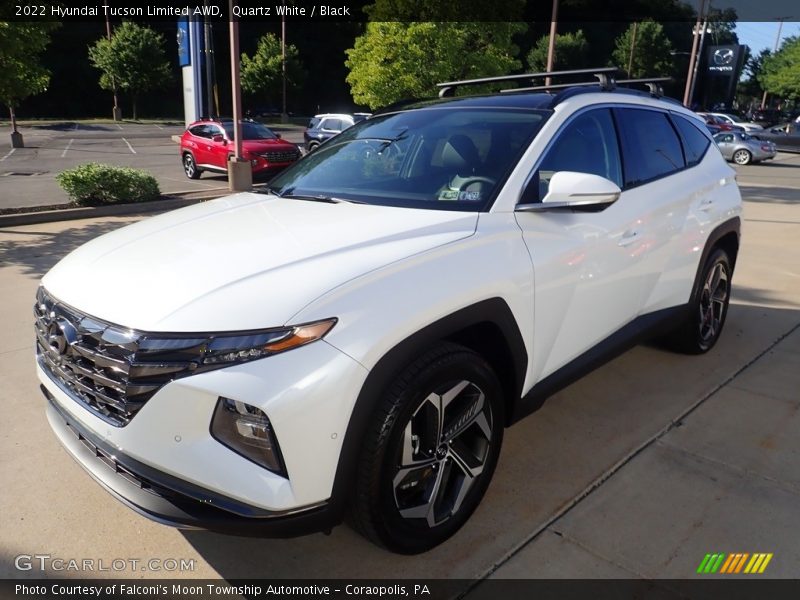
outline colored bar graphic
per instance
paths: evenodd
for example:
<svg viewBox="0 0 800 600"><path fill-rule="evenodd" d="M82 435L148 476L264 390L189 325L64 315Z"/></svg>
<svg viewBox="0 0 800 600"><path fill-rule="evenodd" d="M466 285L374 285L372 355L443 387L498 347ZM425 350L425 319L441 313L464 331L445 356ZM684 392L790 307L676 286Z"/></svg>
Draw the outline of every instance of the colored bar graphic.
<svg viewBox="0 0 800 600"><path fill-rule="evenodd" d="M718 573L723 574L757 574L764 573L767 566L773 557L773 553L733 553L729 554L723 553L709 553L704 556L696 571L699 574L714 574Z"/></svg>

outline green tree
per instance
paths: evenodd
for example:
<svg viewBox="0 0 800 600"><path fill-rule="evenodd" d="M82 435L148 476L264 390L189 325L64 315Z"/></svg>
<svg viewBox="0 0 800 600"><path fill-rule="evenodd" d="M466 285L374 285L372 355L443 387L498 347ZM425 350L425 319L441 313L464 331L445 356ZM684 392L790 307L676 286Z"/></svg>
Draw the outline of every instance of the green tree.
<svg viewBox="0 0 800 600"><path fill-rule="evenodd" d="M589 67L589 46L582 30L578 30L574 33L556 34L553 70L577 69ZM546 70L549 39L549 35L541 37L527 55L527 62L530 69L536 72L541 72Z"/></svg>
<svg viewBox="0 0 800 600"><path fill-rule="evenodd" d="M800 96L800 37L793 36L785 39L778 51L764 58L761 72L757 78L767 92L785 98L797 100Z"/></svg>
<svg viewBox="0 0 800 600"><path fill-rule="evenodd" d="M521 64L516 58L519 50L512 41L513 35L526 31L526 24L517 22L401 22L368 22L365 33L356 39L354 47L346 51L347 56L346 65L350 71L347 78L355 102L374 109L408 98L432 96L436 83L451 80L502 75L521 69Z"/></svg>
<svg viewBox="0 0 800 600"><path fill-rule="evenodd" d="M89 56L93 66L101 71L100 86L104 89L111 90L115 88L129 94L132 100L133 120L137 119L137 100L142 93L161 87L167 83L171 76L169 63L164 52L164 37L152 29L129 22L124 22L115 30L111 40L102 37L89 48Z"/></svg>
<svg viewBox="0 0 800 600"><path fill-rule="evenodd" d="M242 52L240 79L242 89L247 93L264 97L272 104L279 104L279 100L282 96L282 68L281 41L276 35L269 33L260 38L255 52L252 58ZM306 76L306 71L298 57L298 50L293 44L286 44L286 59L287 91L295 91L304 83Z"/></svg>
<svg viewBox="0 0 800 600"><path fill-rule="evenodd" d="M674 65L671 53L672 45L664 33L662 25L653 21L648 20L638 23L634 23L621 35L616 40L612 58L615 65L627 71L630 63L630 77L635 78L663 76L670 75L674 69Z"/></svg>
<svg viewBox="0 0 800 600"><path fill-rule="evenodd" d="M2 76L0 76L0 101L8 107L12 126L12 138L15 146L23 142L17 131L15 110L24 99L46 90L50 77L50 72L39 63L39 57L50 41L49 33L59 24L44 22L0 22L0 65L2 65Z"/></svg>

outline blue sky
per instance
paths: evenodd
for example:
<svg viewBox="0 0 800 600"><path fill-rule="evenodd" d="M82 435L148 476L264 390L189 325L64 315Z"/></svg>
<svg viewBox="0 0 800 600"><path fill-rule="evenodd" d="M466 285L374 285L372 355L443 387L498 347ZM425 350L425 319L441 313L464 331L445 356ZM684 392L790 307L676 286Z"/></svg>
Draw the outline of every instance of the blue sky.
<svg viewBox="0 0 800 600"><path fill-rule="evenodd" d="M762 49L767 48L773 51L777 32L778 34L779 23L775 21L769 22L737 22L735 30L738 36L740 43L750 46L753 55L758 54ZM781 41L787 37L800 35L800 23L796 21L785 21L781 31ZM796 15L795 20L800 15ZM800 13L800 9L796 12Z"/></svg>

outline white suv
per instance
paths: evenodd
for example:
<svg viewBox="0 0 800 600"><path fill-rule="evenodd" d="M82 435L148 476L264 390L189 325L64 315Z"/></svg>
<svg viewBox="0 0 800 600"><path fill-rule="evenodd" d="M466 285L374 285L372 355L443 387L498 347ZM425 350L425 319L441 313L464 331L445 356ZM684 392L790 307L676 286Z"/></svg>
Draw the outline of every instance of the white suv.
<svg viewBox="0 0 800 600"><path fill-rule="evenodd" d="M535 410L547 396L641 340L656 336L684 352L703 353L715 346L725 321L739 241L741 200L734 176L700 121L689 110L655 95L617 87L575 87L553 93L528 92L446 97L462 81L445 85L443 98L392 109L353 126L273 179L268 193L242 193L148 219L94 240L68 255L43 278L35 306L38 369L50 424L68 451L106 488L134 509L162 523L249 535L282 536L328 530L346 517L368 538L395 551L414 554L440 544L464 524L483 496L495 468L505 428Z"/></svg>

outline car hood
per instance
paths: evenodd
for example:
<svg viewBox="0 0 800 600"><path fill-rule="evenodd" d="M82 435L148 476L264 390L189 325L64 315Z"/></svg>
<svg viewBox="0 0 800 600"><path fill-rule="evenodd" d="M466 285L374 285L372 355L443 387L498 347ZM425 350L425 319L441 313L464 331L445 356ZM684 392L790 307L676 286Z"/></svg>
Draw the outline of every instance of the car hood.
<svg viewBox="0 0 800 600"><path fill-rule="evenodd" d="M142 221L94 239L63 258L41 281L53 297L90 315L123 326L146 331L221 331L253 329L286 324L298 311L329 290L390 263L472 235L477 223L477 213L399 208L346 203L335 204L279 198L260 194L242 193L182 209Z"/></svg>

